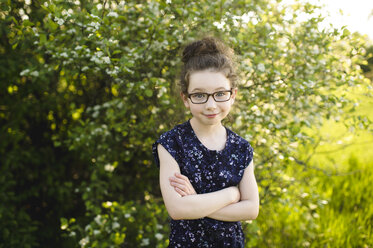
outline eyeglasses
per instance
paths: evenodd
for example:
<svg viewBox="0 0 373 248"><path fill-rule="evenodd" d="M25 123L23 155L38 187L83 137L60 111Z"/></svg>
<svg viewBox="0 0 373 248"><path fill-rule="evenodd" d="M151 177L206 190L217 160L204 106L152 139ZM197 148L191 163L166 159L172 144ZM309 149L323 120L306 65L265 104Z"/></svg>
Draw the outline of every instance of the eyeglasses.
<svg viewBox="0 0 373 248"><path fill-rule="evenodd" d="M215 92L210 94L208 93L192 93L187 95L191 102L195 104L203 104L207 102L210 96L212 96L216 103L217 102L223 102L227 101L231 98L232 92L232 88L231 90L227 90Z"/></svg>

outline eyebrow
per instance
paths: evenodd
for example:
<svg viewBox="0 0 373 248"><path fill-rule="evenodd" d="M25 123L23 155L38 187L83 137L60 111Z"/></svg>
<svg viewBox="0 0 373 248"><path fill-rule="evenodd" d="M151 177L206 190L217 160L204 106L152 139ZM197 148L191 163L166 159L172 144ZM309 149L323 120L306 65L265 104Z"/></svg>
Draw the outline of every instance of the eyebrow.
<svg viewBox="0 0 373 248"><path fill-rule="evenodd" d="M207 90L203 88L196 88L191 91L192 92L204 92ZM220 88L216 88L215 91L224 90L230 90L223 87L218 87Z"/></svg>

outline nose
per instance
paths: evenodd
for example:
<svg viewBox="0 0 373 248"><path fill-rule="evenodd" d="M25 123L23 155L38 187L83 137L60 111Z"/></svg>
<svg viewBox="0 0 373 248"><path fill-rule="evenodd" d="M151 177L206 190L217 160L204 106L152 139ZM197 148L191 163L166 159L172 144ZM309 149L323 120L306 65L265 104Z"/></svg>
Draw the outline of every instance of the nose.
<svg viewBox="0 0 373 248"><path fill-rule="evenodd" d="M216 108L216 103L212 96L209 96L207 102L205 104L207 105L205 105L207 109L212 109Z"/></svg>

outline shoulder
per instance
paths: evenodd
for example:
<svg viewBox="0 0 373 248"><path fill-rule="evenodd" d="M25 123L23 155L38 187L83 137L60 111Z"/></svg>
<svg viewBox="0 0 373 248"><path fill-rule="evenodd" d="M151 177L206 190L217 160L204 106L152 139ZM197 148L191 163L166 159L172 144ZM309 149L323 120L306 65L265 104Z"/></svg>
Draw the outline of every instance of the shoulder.
<svg viewBox="0 0 373 248"><path fill-rule="evenodd" d="M172 129L160 135L158 141L165 140L177 140L182 138L184 133L185 133L186 127L186 123L182 123L177 125Z"/></svg>
<svg viewBox="0 0 373 248"><path fill-rule="evenodd" d="M160 165L158 149L159 144L163 146L164 150L165 150L178 162L180 158L182 150L181 147L182 142L181 139L182 139L185 128L185 123L177 125L174 128L160 135L159 139L154 142L152 146L152 149L156 164L159 168Z"/></svg>
<svg viewBox="0 0 373 248"><path fill-rule="evenodd" d="M230 142L237 148L248 149L252 149L251 145L250 145L249 141L248 141L239 135L228 128L227 127Z"/></svg>
<svg viewBox="0 0 373 248"><path fill-rule="evenodd" d="M248 141L236 133L231 130L227 128L229 135L229 140L231 147L231 151L235 151L235 153L239 153L239 155L243 157L247 164L248 163L252 160L253 156L253 152L254 152L252 147Z"/></svg>
<svg viewBox="0 0 373 248"><path fill-rule="evenodd" d="M183 123L177 125L172 129L160 135L159 139L153 144L153 150L159 144L160 144L164 147L170 152L172 150L176 150L181 148L184 139L188 130L187 123Z"/></svg>

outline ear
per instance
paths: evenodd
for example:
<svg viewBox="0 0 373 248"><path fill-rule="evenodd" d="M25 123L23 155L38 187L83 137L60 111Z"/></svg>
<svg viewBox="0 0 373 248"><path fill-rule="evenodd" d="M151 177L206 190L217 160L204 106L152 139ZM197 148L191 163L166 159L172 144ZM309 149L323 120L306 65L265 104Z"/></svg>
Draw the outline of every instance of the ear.
<svg viewBox="0 0 373 248"><path fill-rule="evenodd" d="M186 108L190 109L189 108L190 106L188 99L188 98L185 94L181 92L180 95Z"/></svg>
<svg viewBox="0 0 373 248"><path fill-rule="evenodd" d="M233 89L232 90L231 103L233 104L235 100L237 93L237 88L235 88Z"/></svg>

